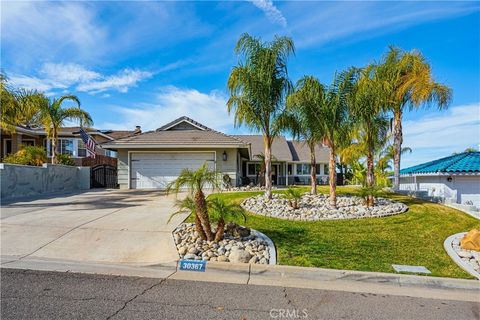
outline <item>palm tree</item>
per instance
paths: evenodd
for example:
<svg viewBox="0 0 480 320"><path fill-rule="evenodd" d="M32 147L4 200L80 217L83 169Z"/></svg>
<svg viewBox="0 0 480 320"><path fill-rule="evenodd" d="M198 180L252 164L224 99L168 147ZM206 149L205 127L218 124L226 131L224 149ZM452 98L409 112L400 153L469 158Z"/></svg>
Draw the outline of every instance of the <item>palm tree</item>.
<svg viewBox="0 0 480 320"><path fill-rule="evenodd" d="M366 175L366 186L369 190L375 187L374 167L374 154L386 143L389 123L388 119L384 111L385 93L385 82L378 78L375 65L369 65L363 69L355 71L358 75L358 79L355 86L354 93L350 98L350 110L359 133L359 144L364 146L366 153L367 170ZM367 206L373 205L373 195L368 196Z"/></svg>
<svg viewBox="0 0 480 320"><path fill-rule="evenodd" d="M193 197L195 205L196 216L199 218L196 222L196 229L202 240L212 241L214 237L211 229L206 198L203 190L208 187L216 190L219 186L219 177L217 172L209 168L206 161L202 166L195 171L187 168L183 169L177 179L168 184L166 189L168 193L173 192L177 195L185 187Z"/></svg>
<svg viewBox="0 0 480 320"><path fill-rule="evenodd" d="M197 213L197 208L196 203L191 196L188 196L181 200L177 198L175 205L178 209L179 210L170 215L168 222L170 222L172 218L176 215L184 213L188 210L189 214L193 215L195 220L195 228L197 233L200 237L200 238L204 240L207 239L206 235L202 227L202 224L199 216Z"/></svg>
<svg viewBox="0 0 480 320"><path fill-rule="evenodd" d="M1 115L0 127L7 132L11 133L15 132L15 126L20 125L28 127L32 127L40 125L39 116L39 106L45 98L44 94L35 90L17 89L12 88L8 83L7 78L4 74L0 74L0 95Z"/></svg>
<svg viewBox="0 0 480 320"><path fill-rule="evenodd" d="M315 147L322 142L324 136L323 127L320 122L323 118L317 116L327 104L325 90L324 86L315 77L309 76L305 76L297 82L296 89L293 93L288 96L287 101L287 109L292 116L289 125L295 139L300 140L304 140L310 151L311 194L317 194L317 179L315 151Z"/></svg>
<svg viewBox="0 0 480 320"><path fill-rule="evenodd" d="M208 201L208 208L209 208L212 220L217 220L217 229L216 229L214 241L218 242L223 238L225 227L225 223L227 219L234 219L240 217L246 222L246 218L244 210L239 204L232 203L228 203L224 200L219 198L214 198Z"/></svg>
<svg viewBox="0 0 480 320"><path fill-rule="evenodd" d="M274 138L283 131L285 122L281 120L285 113L285 97L290 93L292 86L287 74L287 59L294 51L294 45L291 38L276 36L272 42L264 42L245 33L241 36L236 45L235 51L242 59L233 69L229 77L227 85L230 92L230 97L227 103L227 107L229 114L234 109L235 117L235 125L240 127L243 123L248 127L263 134L265 150L265 193L268 198L272 198L271 159L271 148Z"/></svg>
<svg viewBox="0 0 480 320"><path fill-rule="evenodd" d="M387 103L389 108L393 113L394 149L394 189L399 190L401 153L403 140L402 119L404 110L408 107L409 110L416 109L422 106L429 107L435 102L439 109L447 108L451 101L452 91L449 87L434 80L430 66L421 53L416 51L405 52L398 48L390 47L389 51L385 56L382 63L378 68L378 72L380 76L389 83L388 90L390 92Z"/></svg>
<svg viewBox="0 0 480 320"><path fill-rule="evenodd" d="M41 100L39 105L40 115L39 114L40 121L43 125L47 133L47 137L51 140L52 146L52 164L56 163L58 133L59 129L63 126L65 121L70 120L79 120L82 125L92 125L93 123L91 116L85 111L80 108L80 101L75 95L67 95L56 99L51 99L45 98ZM76 106L66 108L62 108L62 103L67 100L73 101L76 105Z"/></svg>
<svg viewBox="0 0 480 320"><path fill-rule="evenodd" d="M322 108L320 113L315 114L320 125L319 130L324 135L323 144L329 147L329 175L330 205L336 209L336 189L337 181L336 173L337 151L342 145L349 141L349 135L351 127L348 105L348 98L352 93L354 81L354 72L350 70L335 75L332 85L327 90L325 100L326 101Z"/></svg>

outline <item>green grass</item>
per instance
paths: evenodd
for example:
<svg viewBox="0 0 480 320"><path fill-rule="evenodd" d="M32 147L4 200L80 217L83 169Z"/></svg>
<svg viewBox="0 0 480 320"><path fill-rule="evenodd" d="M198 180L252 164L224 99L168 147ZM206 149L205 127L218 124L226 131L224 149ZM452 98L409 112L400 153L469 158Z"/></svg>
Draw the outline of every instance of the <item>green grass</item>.
<svg viewBox="0 0 480 320"><path fill-rule="evenodd" d="M391 264L421 265L426 267L436 276L467 278L472 278L456 265L443 249L443 241L452 234L480 227L479 221L457 210L437 204L396 194L384 194L390 198L409 205L409 211L403 214L388 217L330 221L303 222L291 221L265 217L249 213L247 215L247 222L235 221L260 231L269 236L276 245L278 263L284 265L384 272L394 272ZM220 197L226 200L239 203L245 198L261 193L259 192L240 192L236 193L216 193L210 197ZM339 194L356 194L357 190L351 187L338 187ZM320 186L319 192L328 194L328 187ZM189 221L194 221L190 216Z"/></svg>

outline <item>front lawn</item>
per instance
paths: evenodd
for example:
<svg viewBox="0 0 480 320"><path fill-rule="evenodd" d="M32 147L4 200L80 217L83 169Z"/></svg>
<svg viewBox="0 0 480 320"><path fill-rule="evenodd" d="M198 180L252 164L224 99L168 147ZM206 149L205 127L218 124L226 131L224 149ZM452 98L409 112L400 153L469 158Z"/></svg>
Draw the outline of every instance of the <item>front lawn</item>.
<svg viewBox="0 0 480 320"><path fill-rule="evenodd" d="M434 276L472 278L456 265L443 249L443 241L452 234L480 227L479 221L457 210L437 204L390 193L388 197L409 205L409 212L389 217L328 221L304 222L290 221L247 214L247 222L235 221L269 235L277 247L277 263L284 265L385 272L394 272L391 264L422 265L428 268ZM228 201L241 202L244 198L259 194L261 192L214 193L211 197L221 197ZM339 194L355 194L356 190L350 187L338 187ZM328 187L322 186L318 190L323 193L328 193Z"/></svg>

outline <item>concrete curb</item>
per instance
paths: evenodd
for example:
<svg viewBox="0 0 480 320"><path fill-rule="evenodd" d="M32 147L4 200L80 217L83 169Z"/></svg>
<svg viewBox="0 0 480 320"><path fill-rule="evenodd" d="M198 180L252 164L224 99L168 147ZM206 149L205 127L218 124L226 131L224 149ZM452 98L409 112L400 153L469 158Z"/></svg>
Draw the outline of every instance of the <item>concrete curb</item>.
<svg viewBox="0 0 480 320"><path fill-rule="evenodd" d="M463 233L459 233L449 236L444 242L444 249L445 249L447 253L456 264L468 273L479 280L480 280L480 273L473 269L469 264L464 262L458 255L452 247L452 242L457 238L462 237L468 232L461 232Z"/></svg>
<svg viewBox="0 0 480 320"><path fill-rule="evenodd" d="M480 287L477 280L471 280L435 277L371 272L298 267L290 266L208 262L206 272L179 271L176 262L146 266L111 265L106 264L27 258L20 260L3 255L1 268L6 268L66 272L73 272L122 276L131 276L196 281L289 287L367 293L392 295L476 302L480 301Z"/></svg>

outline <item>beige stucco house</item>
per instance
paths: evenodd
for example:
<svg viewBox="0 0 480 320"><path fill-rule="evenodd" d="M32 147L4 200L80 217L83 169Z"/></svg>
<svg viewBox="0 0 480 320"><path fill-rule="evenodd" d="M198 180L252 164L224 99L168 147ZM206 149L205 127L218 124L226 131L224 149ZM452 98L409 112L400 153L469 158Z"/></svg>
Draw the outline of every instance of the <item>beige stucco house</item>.
<svg viewBox="0 0 480 320"><path fill-rule="evenodd" d="M263 138L259 135L228 135L209 128L185 116L177 119L155 130L102 143L103 148L116 151L118 159L118 183L121 189L141 189L164 188L168 183L176 178L183 168L195 169L207 162L214 169L229 177L233 186L244 185L257 182L261 165L258 155L263 153ZM272 166L272 172L273 183L277 185L298 184L308 184L310 177L310 154L305 144L301 142L289 141L282 137L277 137L274 142L272 148L273 159ZM317 164L317 180L321 183L326 183L328 175L328 149L319 145L316 151Z"/></svg>

